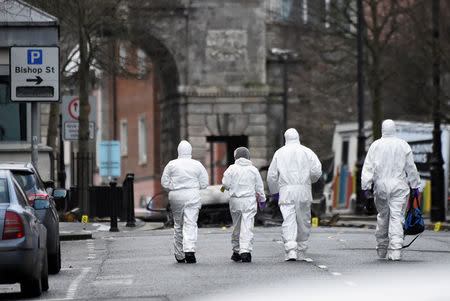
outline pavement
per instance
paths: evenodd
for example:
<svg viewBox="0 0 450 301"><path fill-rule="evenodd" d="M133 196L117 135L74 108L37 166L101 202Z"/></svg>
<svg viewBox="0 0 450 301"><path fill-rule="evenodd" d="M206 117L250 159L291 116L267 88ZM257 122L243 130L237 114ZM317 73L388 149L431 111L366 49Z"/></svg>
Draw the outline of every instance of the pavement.
<svg viewBox="0 0 450 301"><path fill-rule="evenodd" d="M110 222L105 220L99 220L101 221L87 222L89 223L75 222L60 222L60 241L77 240L92 239L93 233L100 232L109 232L111 228ZM142 231L148 231L152 230L161 229L164 227L164 224L160 222L146 222L140 219L136 219L135 227L127 227L125 222L118 222L117 227L119 230L119 232Z"/></svg>
<svg viewBox="0 0 450 301"><path fill-rule="evenodd" d="M367 216L365 215L358 215L334 213L326 215L319 221L319 226L349 227L359 227L376 228L376 215ZM450 231L450 216L447 215L446 222L442 222L438 223L431 221L430 216L425 215L423 217L426 229L430 230L443 231Z"/></svg>
<svg viewBox="0 0 450 301"><path fill-rule="evenodd" d="M86 223L76 222L60 222L60 240L77 240L92 239L93 233L100 232L110 232L110 222L106 219L95 221ZM318 227L350 227L375 229L376 225L376 216L374 215L370 216L335 213L333 214L328 214L319 220ZM119 232L144 231L150 231L164 228L164 224L161 222L147 222L138 218L136 220L135 227L127 227L125 222L118 222L118 226ZM429 216L424 216L425 227L429 230L446 231L450 231L450 216L447 217L447 221L439 224L432 222L431 221Z"/></svg>

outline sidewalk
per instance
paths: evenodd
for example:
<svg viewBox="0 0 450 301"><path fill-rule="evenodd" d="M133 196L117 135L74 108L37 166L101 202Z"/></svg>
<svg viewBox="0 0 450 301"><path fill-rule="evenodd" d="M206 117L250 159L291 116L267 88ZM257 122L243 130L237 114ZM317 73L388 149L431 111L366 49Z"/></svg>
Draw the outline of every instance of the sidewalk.
<svg viewBox="0 0 450 301"><path fill-rule="evenodd" d="M60 230L60 241L75 240L92 239L92 234L98 232L109 232L110 226L110 221L102 221L100 222L91 222L87 223L75 222L59 222ZM126 222L118 222L119 231L146 231L158 229L162 228L164 226L163 223L155 222L145 222L139 219L136 219L136 227L126 227Z"/></svg>
<svg viewBox="0 0 450 301"><path fill-rule="evenodd" d="M348 227L358 227L376 228L376 215L367 216L365 215L357 215L345 214L335 213L337 214L328 215L324 216L319 222L320 226ZM425 228L428 230L434 230L437 224L431 221L429 216L424 216ZM450 231L450 216L447 216L446 222L442 222L440 226L440 231Z"/></svg>

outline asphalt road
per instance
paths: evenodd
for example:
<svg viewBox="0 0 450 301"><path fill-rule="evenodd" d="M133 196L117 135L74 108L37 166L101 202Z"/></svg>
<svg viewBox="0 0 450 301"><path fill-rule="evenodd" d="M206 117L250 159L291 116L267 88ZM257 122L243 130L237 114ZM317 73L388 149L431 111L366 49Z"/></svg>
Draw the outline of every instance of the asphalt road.
<svg viewBox="0 0 450 301"><path fill-rule="evenodd" d="M39 300L197 300L247 300L297 300L303 296L311 300L328 292L332 292L332 300L352 300L349 296L358 292L373 298L381 290L394 289L404 296L420 287L421 292L431 289L441 292L443 297L431 295L431 299L423 298L419 300L450 300L450 233L427 231L409 248L405 250L402 262L393 262L376 259L374 230L358 228L313 228L308 256L313 260L309 262L285 262L280 227L256 229L252 264L235 263L231 261L230 228L199 228L197 265L177 264L172 254L172 229L112 233L108 232L93 233L94 240L62 241L62 269L60 273L49 277L50 290L44 293ZM0 300L21 300L18 285L0 285Z"/></svg>

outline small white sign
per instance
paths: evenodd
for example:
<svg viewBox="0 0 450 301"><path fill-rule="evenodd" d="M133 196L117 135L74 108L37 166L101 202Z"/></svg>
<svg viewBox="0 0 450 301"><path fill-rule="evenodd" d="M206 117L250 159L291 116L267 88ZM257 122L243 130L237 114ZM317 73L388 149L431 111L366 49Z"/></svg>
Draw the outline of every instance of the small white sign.
<svg viewBox="0 0 450 301"><path fill-rule="evenodd" d="M63 139L66 140L78 140L78 130L80 107L79 98L76 96L62 96L62 120L64 129L63 130L64 134ZM89 139L94 139L95 135L94 133L96 121L96 98L93 96L89 96L88 118L89 120L90 130Z"/></svg>
<svg viewBox="0 0 450 301"><path fill-rule="evenodd" d="M59 58L59 48L55 46L51 47L41 47L37 46L23 47L15 46L10 48L10 89L11 101L22 102L58 102L60 97L60 81Z"/></svg>
<svg viewBox="0 0 450 301"><path fill-rule="evenodd" d="M64 140L78 140L78 135L79 123L77 122L65 122L64 125ZM93 140L95 137L95 123L93 122L89 122L89 139Z"/></svg>

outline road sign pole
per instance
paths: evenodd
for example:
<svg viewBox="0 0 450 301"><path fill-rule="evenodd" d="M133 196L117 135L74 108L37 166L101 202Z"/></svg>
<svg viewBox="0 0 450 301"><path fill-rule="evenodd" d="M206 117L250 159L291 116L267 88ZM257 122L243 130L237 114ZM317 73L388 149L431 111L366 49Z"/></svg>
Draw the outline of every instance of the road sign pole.
<svg viewBox="0 0 450 301"><path fill-rule="evenodd" d="M38 141L40 126L38 110L38 103L32 101L31 106L31 157L31 161L33 165L37 170L38 168Z"/></svg>

